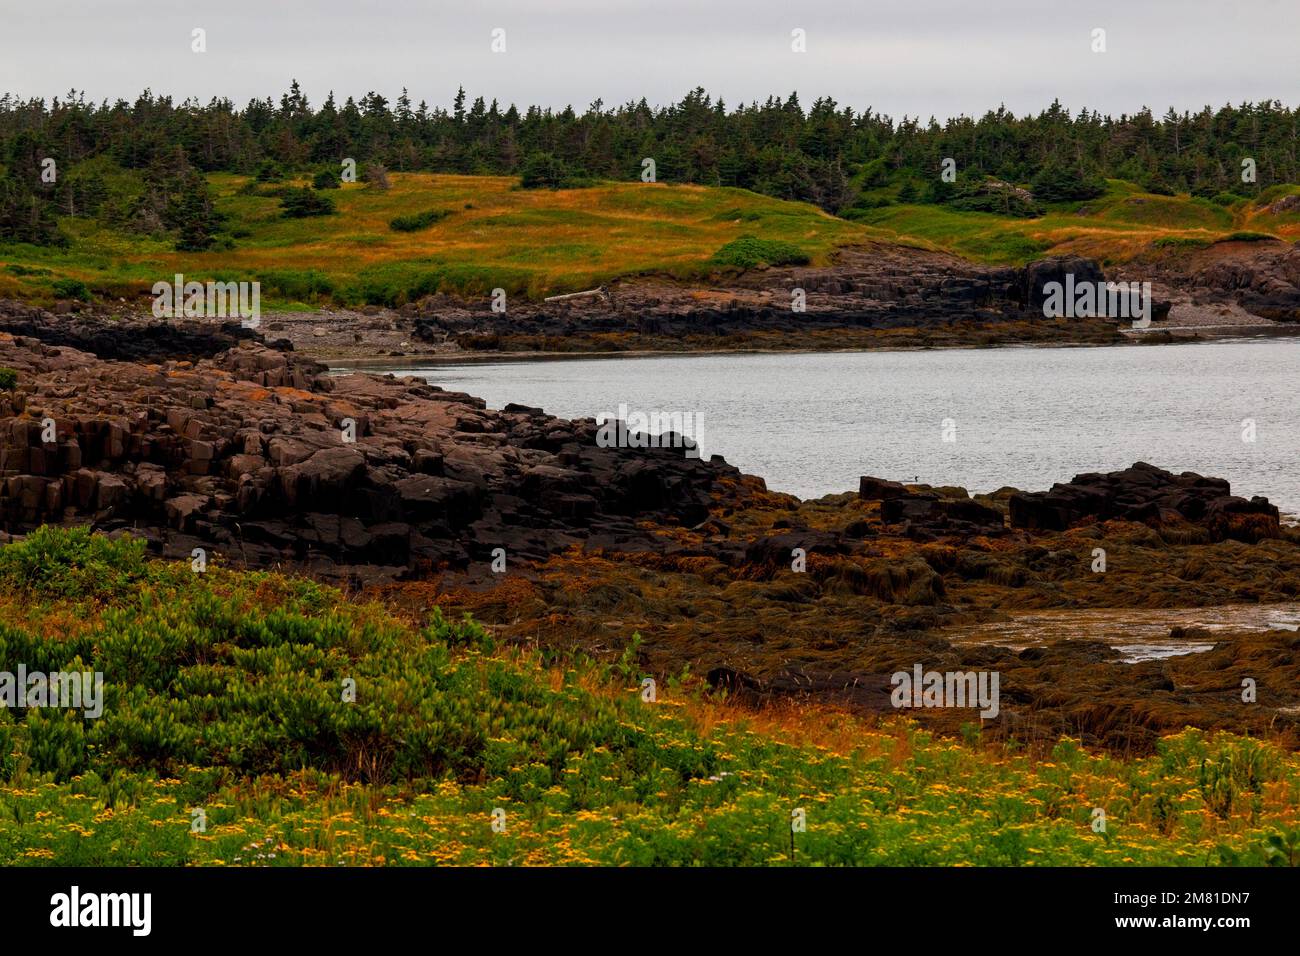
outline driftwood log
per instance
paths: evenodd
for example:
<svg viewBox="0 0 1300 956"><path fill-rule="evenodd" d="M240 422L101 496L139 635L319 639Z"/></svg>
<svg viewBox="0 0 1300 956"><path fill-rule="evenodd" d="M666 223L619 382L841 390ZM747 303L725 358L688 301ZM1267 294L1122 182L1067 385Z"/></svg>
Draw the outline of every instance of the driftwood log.
<svg viewBox="0 0 1300 956"><path fill-rule="evenodd" d="M566 294L551 296L544 299L546 303L568 301L587 298L600 298L608 302L609 296L606 287L603 285L595 289Z"/></svg>

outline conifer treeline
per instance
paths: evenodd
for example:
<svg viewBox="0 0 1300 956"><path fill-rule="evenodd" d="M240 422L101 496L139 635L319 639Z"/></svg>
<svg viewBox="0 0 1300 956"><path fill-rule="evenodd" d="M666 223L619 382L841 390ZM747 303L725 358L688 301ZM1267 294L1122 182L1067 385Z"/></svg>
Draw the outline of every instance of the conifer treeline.
<svg viewBox="0 0 1300 956"><path fill-rule="evenodd" d="M1249 195L1276 183L1300 182L1296 135L1300 113L1273 101L1155 117L1148 109L1115 118L1084 109L1074 116L1057 101L1037 115L1018 117L1002 107L977 119L961 117L942 123L856 111L822 97L805 109L796 95L730 108L698 88L671 106L652 108L644 100L609 109L598 99L584 111L505 107L458 91L451 111L413 104L405 90L394 102L375 92L339 104L333 94L316 109L295 83L279 100L252 100L242 110L226 99L180 102L146 91L134 101L96 104L75 91L49 102L0 96L0 158L9 179L38 178L42 157L55 157L62 169L90 157L107 156L123 167L145 170L177 165L177 146L194 170L252 173L269 161L290 169L334 166L346 156L398 170L514 175L543 155L575 178L636 179L646 156L655 159L658 180L744 187L776 197L809 201L835 213L851 209L871 188L897 184L907 197L937 180L943 158L952 156L963 179L990 176L1011 183L1029 183L1048 167L1083 180L1122 178L1162 191ZM1245 157L1256 161L1257 182L1243 184L1240 167Z"/></svg>

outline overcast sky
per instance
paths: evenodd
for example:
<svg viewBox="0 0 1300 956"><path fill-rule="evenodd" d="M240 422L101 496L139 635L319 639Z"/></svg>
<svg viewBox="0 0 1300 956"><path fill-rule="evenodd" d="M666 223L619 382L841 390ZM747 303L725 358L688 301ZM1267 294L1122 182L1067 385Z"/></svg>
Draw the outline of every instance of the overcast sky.
<svg viewBox="0 0 1300 956"><path fill-rule="evenodd" d="M1300 0L732 0L424 0L0 0L0 91L48 98L76 87L93 100L132 98L146 87L177 98L227 96L241 105L253 96L279 96L296 76L314 106L333 88L341 99L374 89L392 99L406 86L413 100L448 107L458 85L489 100L582 109L599 97L609 106L644 96L652 105L673 101L697 85L732 104L798 91L805 106L818 96L895 115L977 115L1001 103L1018 113L1040 110L1057 97L1074 111L1084 106L1118 114L1146 105L1157 111L1275 98L1294 106L1300 98ZM191 52L191 30L206 29L207 53ZM807 53L791 52L791 30L806 30ZM1092 30L1106 30L1106 53L1092 53ZM505 30L506 53L491 52L493 28Z"/></svg>

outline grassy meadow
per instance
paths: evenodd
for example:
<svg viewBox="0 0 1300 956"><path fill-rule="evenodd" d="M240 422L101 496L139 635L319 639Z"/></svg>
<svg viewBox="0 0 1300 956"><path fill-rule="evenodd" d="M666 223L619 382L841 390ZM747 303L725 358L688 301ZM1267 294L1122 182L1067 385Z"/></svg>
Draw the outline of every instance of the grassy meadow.
<svg viewBox="0 0 1300 956"><path fill-rule="evenodd" d="M201 253L176 252L169 241L129 236L90 220L61 219L60 225L74 240L66 250L0 245L0 295L49 295L53 280L70 276L105 296L137 296L177 272L197 278L261 280L265 299L281 302L395 305L436 291L479 296L501 286L509 294L533 297L588 288L619 276L658 272L694 279L716 267L710 260L728 243L749 235L795 245L814 262L825 263L835 246L884 235L872 228L833 217L812 206L776 200L740 189L641 183L608 183L572 190L522 190L514 178L392 173L387 191L353 183L326 192L338 207L333 215L285 219L271 186L262 185L257 196L241 191L249 178L223 174L210 176L217 211L226 218L216 247ZM394 219L434 211L443 214L426 227L408 231L391 226ZM120 174L116 189L130 190L130 176ZM17 274L33 268L50 270L47 274Z"/></svg>
<svg viewBox="0 0 1300 956"><path fill-rule="evenodd" d="M427 610L420 619L300 578L147 560L140 542L44 528L0 552L0 669L101 670L106 679L103 716L87 720L79 710L0 709L0 859L9 864L265 866L330 865L1152 865L1293 864L1300 862L1300 757L1264 741L1190 731L1163 740L1156 754L1131 760L1087 752L1067 738L1043 754L983 742L974 724L961 739L937 739L903 718L870 719L801 705L748 712L705 692L689 673L660 682L656 701L643 700L635 634L621 634L622 656L600 661L499 645L484 627ZM1094 828L1095 807L1105 811L1105 831ZM796 810L807 825L792 831Z"/></svg>
<svg viewBox="0 0 1300 956"><path fill-rule="evenodd" d="M972 260L995 264L1020 264L1047 255L1078 254L1106 264L1120 263L1150 250L1200 248L1231 238L1275 238L1300 241L1300 207L1275 215L1265 208L1287 194L1300 193L1300 187L1282 186L1267 190L1255 201L1239 200L1223 206L1209 199L1149 194L1131 183L1109 179L1106 194L1092 200L1051 205L1044 216L1025 219L980 212L959 211L940 205L887 205L861 213L857 220L910 240L929 243Z"/></svg>
<svg viewBox="0 0 1300 956"><path fill-rule="evenodd" d="M154 282L182 273L188 278L261 281L264 305L309 308L325 304L397 306L436 292L481 297L498 287L529 298L585 289L618 277L652 274L702 281L729 266L725 246L749 237L797 251L812 265L826 264L837 247L877 239L949 251L980 262L1018 265L1049 254L1077 253L1112 264L1153 249L1184 250L1239 236L1300 239L1300 209L1276 216L1265 211L1266 204L1300 187L1274 187L1259 198L1220 205L1208 199L1154 195L1115 179L1095 201L1052 205L1041 218L1023 219L925 204L890 204L853 212L853 221L835 217L807 204L777 200L736 188L614 182L567 190L520 189L515 178L393 173L387 191L358 183L326 191L338 208L330 215L285 219L276 190L282 185L306 185L306 178L279 184L250 184L249 177L214 173L208 180L222 221L212 250L178 253L172 239L129 233L94 219L63 217L59 227L72 240L66 248L0 244L0 296L48 302L67 295L67 282L82 283L91 299L141 301ZM99 159L84 164L104 180L117 204L127 204L142 187L138 176ZM868 198L888 201L892 190Z"/></svg>

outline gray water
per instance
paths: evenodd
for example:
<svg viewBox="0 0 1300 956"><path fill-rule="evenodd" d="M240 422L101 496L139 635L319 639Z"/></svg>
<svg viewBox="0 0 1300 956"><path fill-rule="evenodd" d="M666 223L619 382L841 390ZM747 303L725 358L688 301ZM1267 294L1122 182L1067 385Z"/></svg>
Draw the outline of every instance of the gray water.
<svg viewBox="0 0 1300 956"><path fill-rule="evenodd" d="M1075 640L1100 641L1111 645L1122 654L1122 662L1131 663L1210 651L1215 645L1213 639L1220 633L1262 632L1272 630L1300 630L1300 602L1258 605L1240 604L1205 608L1115 609L1093 608L1051 609L1011 614L1009 620L955 628L948 633L955 644L993 644L1014 649L1054 644L1065 633ZM1171 629L1176 626L1203 632L1199 637L1171 637Z"/></svg>
<svg viewBox="0 0 1300 956"><path fill-rule="evenodd" d="M859 475L962 486L983 493L1008 485L1038 491L1081 472L1119 469L1141 460L1178 472L1188 470L1229 479L1236 494L1268 496L1285 511L1300 512L1300 385L1300 343L1288 339L1191 345L684 356L385 368L399 374L420 374L436 385L482 397L495 409L514 401L566 418L614 416L622 403L631 411L693 413L703 454L720 454L743 471L762 476L770 488L808 497L857 489ZM1243 419L1255 420L1255 441L1243 441ZM950 419L952 441L944 441L944 419Z"/></svg>

